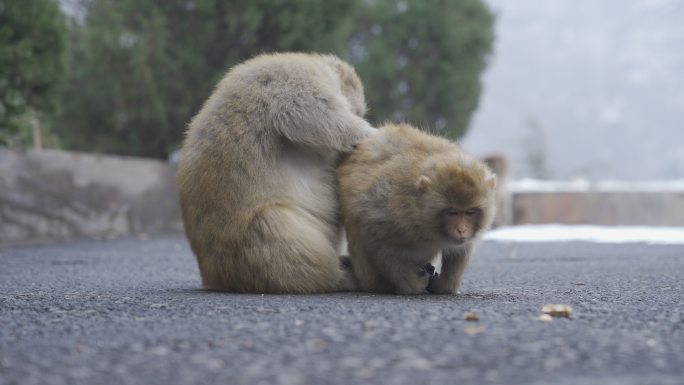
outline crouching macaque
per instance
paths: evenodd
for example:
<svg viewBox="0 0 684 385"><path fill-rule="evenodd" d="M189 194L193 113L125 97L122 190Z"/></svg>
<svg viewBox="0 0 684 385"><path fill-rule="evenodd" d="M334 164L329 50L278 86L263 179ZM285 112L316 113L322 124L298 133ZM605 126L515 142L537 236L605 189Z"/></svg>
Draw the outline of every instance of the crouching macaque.
<svg viewBox="0 0 684 385"><path fill-rule="evenodd" d="M497 177L496 212L492 225L493 228L511 225L513 224L513 215L512 198L507 186L508 177L509 171L508 162L505 156L501 154L492 154L482 159L489 167Z"/></svg>
<svg viewBox="0 0 684 385"><path fill-rule="evenodd" d="M335 165L340 154L348 152L365 137L376 130L362 118L366 110L363 87L353 68L335 56L294 53L283 53L256 57L232 68L221 81L190 124L182 150L177 173L177 186L186 234L197 259L204 287L213 290L261 293L314 293L350 289L350 280L340 262L337 250L341 229L335 185Z"/></svg>
<svg viewBox="0 0 684 385"><path fill-rule="evenodd" d="M384 125L377 133L365 139L339 166L337 172L339 198L347 236L352 269L358 289L375 292L407 294L435 293L455 294L479 236L491 225L495 213L496 177L484 163L466 154L453 142L424 133L408 125ZM431 261L442 252L441 274L433 276Z"/></svg>

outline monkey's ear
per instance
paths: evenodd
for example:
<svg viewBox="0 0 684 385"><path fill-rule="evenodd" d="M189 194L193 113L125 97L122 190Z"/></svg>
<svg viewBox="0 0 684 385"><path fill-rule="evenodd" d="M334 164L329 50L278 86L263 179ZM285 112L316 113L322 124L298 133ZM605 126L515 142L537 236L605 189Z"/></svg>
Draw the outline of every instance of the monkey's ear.
<svg viewBox="0 0 684 385"><path fill-rule="evenodd" d="M347 70L341 60L335 56L331 55L326 55L323 57L326 65L333 69L337 74L340 78L344 78L347 71Z"/></svg>
<svg viewBox="0 0 684 385"><path fill-rule="evenodd" d="M330 63L332 67L338 75L340 78L344 78L346 73L346 69L344 67L342 63L335 61Z"/></svg>
<svg viewBox="0 0 684 385"><path fill-rule="evenodd" d="M416 182L416 187L419 191L423 191L427 190L427 188L431 186L432 182L432 181L429 177L425 175L421 175Z"/></svg>
<svg viewBox="0 0 684 385"><path fill-rule="evenodd" d="M489 175L486 179L485 181L488 187L493 190L494 189L496 188L497 184L497 179L496 175Z"/></svg>

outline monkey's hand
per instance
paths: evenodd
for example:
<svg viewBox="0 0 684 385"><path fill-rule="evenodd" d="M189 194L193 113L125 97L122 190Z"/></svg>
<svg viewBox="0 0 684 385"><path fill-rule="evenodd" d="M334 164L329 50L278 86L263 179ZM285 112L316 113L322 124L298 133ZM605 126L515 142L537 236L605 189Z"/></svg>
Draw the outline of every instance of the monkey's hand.
<svg viewBox="0 0 684 385"><path fill-rule="evenodd" d="M428 287L433 279L439 276L439 275L436 271L435 267L430 263L426 263L423 267L420 268L418 272L418 276L427 278L427 281L423 289L422 294L429 294Z"/></svg>
<svg viewBox="0 0 684 385"><path fill-rule="evenodd" d="M438 277L439 275L435 268L431 263L428 263L424 265L423 269L432 277Z"/></svg>
<svg viewBox="0 0 684 385"><path fill-rule="evenodd" d="M463 274L469 260L471 251L471 244L464 247L448 249L443 250L442 255L442 269L441 274L430 277L427 291L433 294L456 294L460 285Z"/></svg>

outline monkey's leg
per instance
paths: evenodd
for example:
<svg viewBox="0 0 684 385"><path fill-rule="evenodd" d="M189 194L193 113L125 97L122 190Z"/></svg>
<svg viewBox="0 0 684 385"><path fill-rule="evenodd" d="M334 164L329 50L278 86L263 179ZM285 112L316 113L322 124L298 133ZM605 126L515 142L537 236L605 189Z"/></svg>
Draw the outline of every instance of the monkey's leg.
<svg viewBox="0 0 684 385"><path fill-rule="evenodd" d="M353 223L346 232L346 237L348 241L349 263L350 261L348 270L352 273L353 279L353 290L376 292L382 292L382 282L374 264L370 257L374 255L374 252L367 250L364 246L366 242L363 236L363 232L359 230L361 227L358 223Z"/></svg>
<svg viewBox="0 0 684 385"><path fill-rule="evenodd" d="M461 247L443 250L442 257L442 269L440 275L431 278L427 289L429 293L438 294L456 294L461 282L465 270L469 262L472 246Z"/></svg>
<svg viewBox="0 0 684 385"><path fill-rule="evenodd" d="M431 275L425 268L424 264L417 264L413 261L396 261L392 265L388 265L383 275L390 281L396 293L406 295L413 295L422 294L426 292Z"/></svg>
<svg viewBox="0 0 684 385"><path fill-rule="evenodd" d="M277 293L315 293L336 291L346 289L345 285L348 280L343 269L335 249L336 245L332 244L330 234L336 230L297 206L277 203L264 208L255 216L250 226L248 235L253 241L243 250L246 258L257 266L252 277L264 292Z"/></svg>

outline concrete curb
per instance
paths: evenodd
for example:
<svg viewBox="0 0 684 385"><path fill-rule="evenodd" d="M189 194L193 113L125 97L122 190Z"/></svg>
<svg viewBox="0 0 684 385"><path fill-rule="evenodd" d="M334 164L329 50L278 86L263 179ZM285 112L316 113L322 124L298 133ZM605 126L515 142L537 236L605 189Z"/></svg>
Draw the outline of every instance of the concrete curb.
<svg viewBox="0 0 684 385"><path fill-rule="evenodd" d="M663 226L684 226L684 191L636 191L632 192L618 191L613 192L607 191L589 192L517 192L513 194L513 224L542 224L547 223L570 224L617 225Z"/></svg>
<svg viewBox="0 0 684 385"><path fill-rule="evenodd" d="M182 229L174 184L175 166L158 160L113 156L105 156L52 150L34 151L0 149L0 245L14 244L47 239L62 239L74 237L107 238L143 232L155 232L178 231Z"/></svg>

